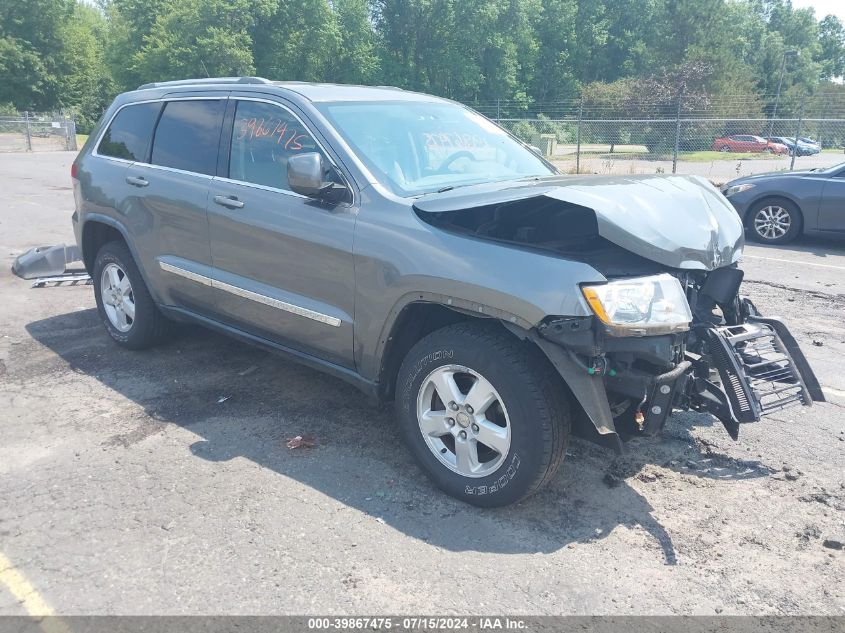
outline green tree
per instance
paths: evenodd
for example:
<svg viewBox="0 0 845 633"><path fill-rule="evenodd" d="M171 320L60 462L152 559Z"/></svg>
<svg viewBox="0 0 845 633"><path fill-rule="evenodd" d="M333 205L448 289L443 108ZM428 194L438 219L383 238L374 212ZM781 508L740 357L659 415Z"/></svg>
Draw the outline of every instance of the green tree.
<svg viewBox="0 0 845 633"><path fill-rule="evenodd" d="M124 90L136 87L145 81L131 63L136 54L144 48L145 41L150 35L159 16L166 14L177 0L101 0L107 23L107 29L105 39L105 58L111 74L118 86Z"/></svg>
<svg viewBox="0 0 845 633"><path fill-rule="evenodd" d="M654 73L664 60L660 57L663 47L654 45L661 39L662 24L661 23L663 0L605 0L606 10L607 37L602 51L597 51L594 61L596 65L596 77L605 81L612 81L621 77L642 76ZM669 58L675 61L679 58Z"/></svg>
<svg viewBox="0 0 845 633"><path fill-rule="evenodd" d="M370 18L370 9L367 0L334 0L333 5L339 32L339 49L335 51L334 58L329 64L327 79L334 82L345 83L367 84L378 80L379 68L376 33Z"/></svg>
<svg viewBox="0 0 845 633"><path fill-rule="evenodd" d="M789 0L419 0L96 0L6 0L0 4L0 102L27 109L69 108L79 113L84 125L92 122L115 93L149 81L208 75L260 74L274 79L390 84L468 101L500 99L527 105L574 97L586 85L585 95L605 103L611 96L630 110L639 101L670 102L681 92L693 104L698 95L757 94L725 115L754 117L773 110L782 61L786 59L778 113L794 116L802 96L818 89L820 81L845 75L845 27L832 15L819 21L811 9L795 9Z"/></svg>
<svg viewBox="0 0 845 633"><path fill-rule="evenodd" d="M54 102L57 89L55 76L50 74L37 53L25 42L13 37L0 37L0 103L12 103L17 110L40 109Z"/></svg>
<svg viewBox="0 0 845 633"><path fill-rule="evenodd" d="M375 21L380 37L383 75L385 82L465 100L524 97L530 88L539 46L533 27L533 16L543 8L538 0L378 0L374 4Z"/></svg>
<svg viewBox="0 0 845 633"><path fill-rule="evenodd" d="M532 96L540 103L565 97L570 97L577 93L578 83L575 75L574 58L576 39L575 18L578 9L576 0L546 0L541 9L534 16L533 27L538 46L535 69L530 89Z"/></svg>
<svg viewBox="0 0 845 633"><path fill-rule="evenodd" d="M794 9L788 0L768 0L764 7L763 17L767 19L767 33L762 42L761 57L758 63L758 89L765 95L775 95L780 82L781 68L784 69L779 112L785 113L795 113L794 103L801 94L812 92L818 84L821 74L821 65L817 62L819 45L818 38L818 26L812 9ZM788 55L784 64L784 53L795 51L798 55Z"/></svg>
<svg viewBox="0 0 845 633"><path fill-rule="evenodd" d="M159 14L149 34L144 39L144 46L131 57L130 68L141 81L166 80L188 77L247 75L255 73L253 53L253 33L271 11L270 2L254 2L250 0L181 0L166 7L168 12Z"/></svg>
<svg viewBox="0 0 845 633"><path fill-rule="evenodd" d="M5 0L0 5L0 76L0 102L9 101L22 109L49 109L59 104L60 92L60 67L66 52L66 41L62 27L73 15L75 4L72 0Z"/></svg>
<svg viewBox="0 0 845 633"><path fill-rule="evenodd" d="M259 74L278 80L326 81L337 55L342 41L337 18L327 0L299 0L295 2L284 0L271 0L266 16L256 23L254 44L255 62Z"/></svg>
<svg viewBox="0 0 845 633"><path fill-rule="evenodd" d="M59 63L59 106L76 113L79 131L87 132L108 104L115 91L114 83L105 63L104 41L107 27L104 15L97 8L80 3L75 6L72 16L62 27L62 36L65 43L64 50Z"/></svg>
<svg viewBox="0 0 845 633"><path fill-rule="evenodd" d="M821 78L826 79L845 76L845 27L836 16L828 15L819 24L818 30L819 34L819 47L816 60L821 64Z"/></svg>
<svg viewBox="0 0 845 633"><path fill-rule="evenodd" d="M597 55L602 55L608 42L609 20L604 2L578 2L574 21L576 38L573 53L571 57L575 75L580 82L585 83L595 81L616 79L600 73L598 67L591 60L595 59Z"/></svg>

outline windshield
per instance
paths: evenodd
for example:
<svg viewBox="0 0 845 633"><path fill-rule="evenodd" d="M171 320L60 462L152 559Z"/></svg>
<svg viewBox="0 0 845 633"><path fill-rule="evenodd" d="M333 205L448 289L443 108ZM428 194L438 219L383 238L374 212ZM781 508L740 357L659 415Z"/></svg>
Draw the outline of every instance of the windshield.
<svg viewBox="0 0 845 633"><path fill-rule="evenodd" d="M315 104L378 179L399 195L411 196L469 184L530 176L545 176L555 173L543 160L489 120L462 106L447 103L381 102L335 102Z"/></svg>

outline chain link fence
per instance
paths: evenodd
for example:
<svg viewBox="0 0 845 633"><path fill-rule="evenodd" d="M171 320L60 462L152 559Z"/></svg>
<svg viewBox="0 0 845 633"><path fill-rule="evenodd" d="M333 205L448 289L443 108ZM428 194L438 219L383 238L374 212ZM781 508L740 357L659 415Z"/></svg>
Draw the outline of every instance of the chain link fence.
<svg viewBox="0 0 845 633"><path fill-rule="evenodd" d="M77 150L76 127L74 119L61 113L42 113L23 112L13 115L0 115L0 152Z"/></svg>
<svg viewBox="0 0 845 633"><path fill-rule="evenodd" d="M667 102L632 102L621 104L596 104L578 99L530 106L504 101L470 104L475 109L497 122L516 136L535 147L564 173L634 174L675 173L700 175L720 184L738 176L782 170L821 168L845 162L845 99L802 98L779 104L783 115L774 117L748 115L765 109L760 96L742 96L729 99L688 102L681 98Z"/></svg>

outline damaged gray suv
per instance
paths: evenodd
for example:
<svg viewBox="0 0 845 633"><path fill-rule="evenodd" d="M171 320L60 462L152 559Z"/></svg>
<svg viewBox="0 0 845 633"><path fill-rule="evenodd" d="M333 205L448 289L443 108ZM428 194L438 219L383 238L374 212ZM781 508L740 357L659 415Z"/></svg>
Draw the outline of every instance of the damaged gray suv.
<svg viewBox="0 0 845 633"><path fill-rule="evenodd" d="M792 336L779 320L762 316L740 295L743 225L726 199L704 179L679 176L563 176L530 148L478 113L451 101L392 88L286 83L243 77L155 83L117 97L72 166L76 210L72 220L103 323L115 342L137 350L160 342L172 320L198 323L279 352L348 381L381 401L393 401L401 435L421 468L446 493L480 506L499 506L523 499L555 476L573 431L619 451L625 437L657 434L675 408L712 413L736 440L740 425L783 407L823 399L819 385Z"/></svg>

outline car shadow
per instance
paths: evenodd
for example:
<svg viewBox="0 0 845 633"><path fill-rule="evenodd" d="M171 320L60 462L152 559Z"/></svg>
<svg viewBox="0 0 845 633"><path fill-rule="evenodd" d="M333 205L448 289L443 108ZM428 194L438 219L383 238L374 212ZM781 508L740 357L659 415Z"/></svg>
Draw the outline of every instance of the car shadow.
<svg viewBox="0 0 845 633"><path fill-rule="evenodd" d="M25 328L33 339L62 358L73 372L90 376L143 408L147 416L137 416L136 428L102 438L103 447L129 448L175 424L202 438L185 444L185 458L221 462L243 457L279 475L278 486L285 487L291 478L408 535L449 550L509 553L551 552L573 543L588 543L604 538L619 526L643 528L659 546L666 564L676 564L674 542L646 497L632 486L656 485L670 470L692 479L735 480L768 476L772 471L759 462L736 460L693 438L690 426L713 423L709 417L687 413L673 419L667 435L652 439L637 438L621 458L584 440L573 440L559 476L536 496L510 507L486 511L461 503L437 491L412 461L396 433L389 408L381 408L350 385L277 356L197 327L181 327L178 336L159 348L140 353L121 349L107 336L94 309L86 309L29 323ZM312 437L316 446L289 449L286 442L295 436Z"/></svg>

